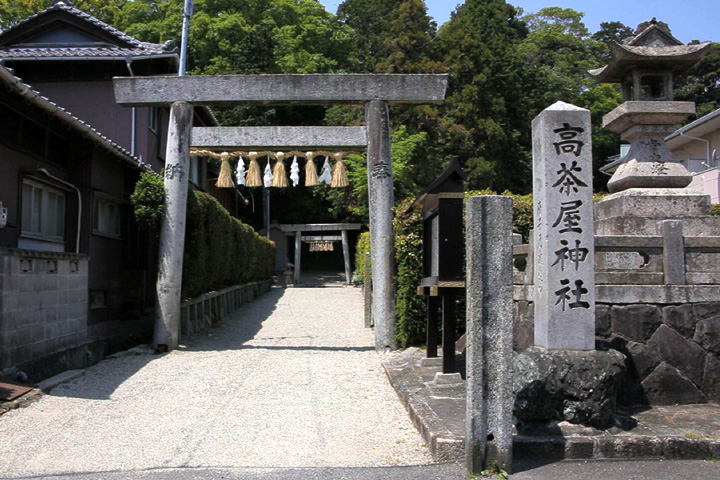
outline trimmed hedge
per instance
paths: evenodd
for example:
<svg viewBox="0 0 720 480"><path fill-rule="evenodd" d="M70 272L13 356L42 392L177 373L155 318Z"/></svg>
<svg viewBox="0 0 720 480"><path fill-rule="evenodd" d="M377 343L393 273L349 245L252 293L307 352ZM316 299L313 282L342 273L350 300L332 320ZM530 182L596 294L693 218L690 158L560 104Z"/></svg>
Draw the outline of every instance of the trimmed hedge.
<svg viewBox="0 0 720 480"><path fill-rule="evenodd" d="M370 252L370 232L364 232L359 235L356 248L355 263L356 269L354 277L355 281L360 283L364 283L365 275L365 254Z"/></svg>
<svg viewBox="0 0 720 480"><path fill-rule="evenodd" d="M719 216L720 216L720 204L713 204L711 207L711 211L712 215Z"/></svg>
<svg viewBox="0 0 720 480"><path fill-rule="evenodd" d="M239 284L271 278L274 266L275 252L274 243L258 234L249 226L230 216L227 210L213 197L203 192L193 191L188 196L182 291L183 298L192 298L207 292Z"/></svg>
<svg viewBox="0 0 720 480"><path fill-rule="evenodd" d="M135 217L139 226L143 228L152 229L158 229L164 214L164 189L162 177L151 172L143 171L130 198L134 208Z"/></svg>
<svg viewBox="0 0 720 480"><path fill-rule="evenodd" d="M274 268L275 252L274 243L259 235L249 226L230 216L229 212L213 197L200 191L191 191L188 195L186 221L185 243L183 263L182 298L193 298L210 291L248 282L270 279ZM145 171L141 176L131 197L138 223L145 228L157 229L163 216L164 187L162 177Z"/></svg>

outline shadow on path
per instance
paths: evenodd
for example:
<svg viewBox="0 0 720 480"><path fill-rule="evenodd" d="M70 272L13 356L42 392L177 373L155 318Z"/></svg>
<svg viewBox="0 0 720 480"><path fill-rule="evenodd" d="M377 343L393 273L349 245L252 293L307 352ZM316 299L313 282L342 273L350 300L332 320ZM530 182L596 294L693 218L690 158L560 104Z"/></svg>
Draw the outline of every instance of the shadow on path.
<svg viewBox="0 0 720 480"><path fill-rule="evenodd" d="M284 289L275 288L242 307L212 327L182 340L177 352L192 352L237 350L243 348L273 348L271 347L245 346L243 344L254 338L262 325L276 310L278 302L284 293ZM142 348L129 350L118 356L111 356L88 368L85 376L73 382L83 382L86 388L80 389L71 388L67 385L61 385L52 390L50 394L54 396L81 398L100 400L108 400L118 387L148 365L174 353L155 354L150 352L151 347L149 345ZM306 347L320 349L324 347Z"/></svg>

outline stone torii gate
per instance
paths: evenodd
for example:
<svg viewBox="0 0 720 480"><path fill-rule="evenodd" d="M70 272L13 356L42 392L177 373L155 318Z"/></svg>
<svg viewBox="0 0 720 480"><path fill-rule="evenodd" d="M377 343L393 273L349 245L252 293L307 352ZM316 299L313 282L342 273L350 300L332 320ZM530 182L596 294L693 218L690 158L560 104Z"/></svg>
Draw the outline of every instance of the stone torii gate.
<svg viewBox="0 0 720 480"><path fill-rule="evenodd" d="M308 238L311 240L315 237L304 237L302 233L318 233L317 238L321 239L327 237L322 232L330 232L341 231L340 237L330 236L326 238L336 241L340 240L342 244L346 284L350 284L352 275L350 257L350 251L348 237L348 230L361 230L361 224L336 223L334 224L280 224L280 230L288 234L293 234L295 239L294 272L294 284L299 285L301 276L301 250L302 242Z"/></svg>
<svg viewBox="0 0 720 480"><path fill-rule="evenodd" d="M170 106L170 113L165 172L165 214L161 228L160 265L157 285L158 299L158 316L155 323L153 343L157 349L174 349L178 346L188 172L189 152L193 133L192 122L194 105L263 105L284 104L307 105L330 104L364 104L366 123L365 129L367 144L370 224L374 281L374 305L376 349L383 350L394 346L395 324L394 313L392 208L394 204L389 115L388 105L404 103L410 104L443 103L447 86L447 75L339 74L313 74L309 75L248 75L161 77L123 77L114 79L116 101L122 106Z"/></svg>
<svg viewBox="0 0 720 480"><path fill-rule="evenodd" d="M272 127L195 127L192 132L191 147L203 150L221 150L230 151L239 149L263 151L312 150L356 149L365 150L368 146L366 127L333 126L329 127L307 127L276 126ZM349 285L351 281L349 250L347 230L360 230L361 224L307 224L303 225L280 225L281 231L292 233L295 237L294 282L298 284L300 279L301 261L300 249L303 232L340 231L343 246L346 280ZM270 219L266 218L268 233L270 226Z"/></svg>

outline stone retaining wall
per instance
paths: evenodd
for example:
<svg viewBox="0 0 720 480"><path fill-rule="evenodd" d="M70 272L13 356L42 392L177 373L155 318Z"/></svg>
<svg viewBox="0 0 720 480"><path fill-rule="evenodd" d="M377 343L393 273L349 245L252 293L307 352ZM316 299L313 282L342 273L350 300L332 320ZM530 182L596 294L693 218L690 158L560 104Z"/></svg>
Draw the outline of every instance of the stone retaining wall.
<svg viewBox="0 0 720 480"><path fill-rule="evenodd" d="M720 300L677 304L651 303L612 304L598 302L596 309L596 335L598 348L612 348L620 351L626 355L627 376L621 389L619 401L624 404L643 403L659 405L720 402ZM526 298L515 296L515 351L521 351L533 344L533 303Z"/></svg>
<svg viewBox="0 0 720 480"><path fill-rule="evenodd" d="M258 297L269 291L273 280L266 280L229 287L221 290L209 292L193 299L185 300L181 305L181 338L203 331L215 324L244 305L253 301Z"/></svg>

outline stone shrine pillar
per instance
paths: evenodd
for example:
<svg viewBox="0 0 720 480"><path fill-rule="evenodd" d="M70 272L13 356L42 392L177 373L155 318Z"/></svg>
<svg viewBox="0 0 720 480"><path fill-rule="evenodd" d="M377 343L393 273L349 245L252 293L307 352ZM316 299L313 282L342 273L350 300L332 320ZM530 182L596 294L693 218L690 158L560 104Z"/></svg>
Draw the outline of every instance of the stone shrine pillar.
<svg viewBox="0 0 720 480"><path fill-rule="evenodd" d="M367 152L367 162L369 189L369 207L371 231L371 249L373 276L373 316L375 323L375 346L378 351L395 347L394 287L393 282L394 257L393 216L394 196L392 170L390 129L388 106L385 101L374 100L366 103L366 118L368 143Z"/></svg>
<svg viewBox="0 0 720 480"><path fill-rule="evenodd" d="M153 345L157 350L165 351L177 348L179 340L181 294L188 186L190 141L193 122L193 107L191 103L179 101L171 104L164 177L165 205L160 235L160 263L157 283L158 307L154 328Z"/></svg>
<svg viewBox="0 0 720 480"><path fill-rule="evenodd" d="M532 122L533 147L534 247L535 266L534 271L535 344L550 349L591 350L595 349L595 290L591 128L589 111L563 102L558 102L539 114Z"/></svg>

